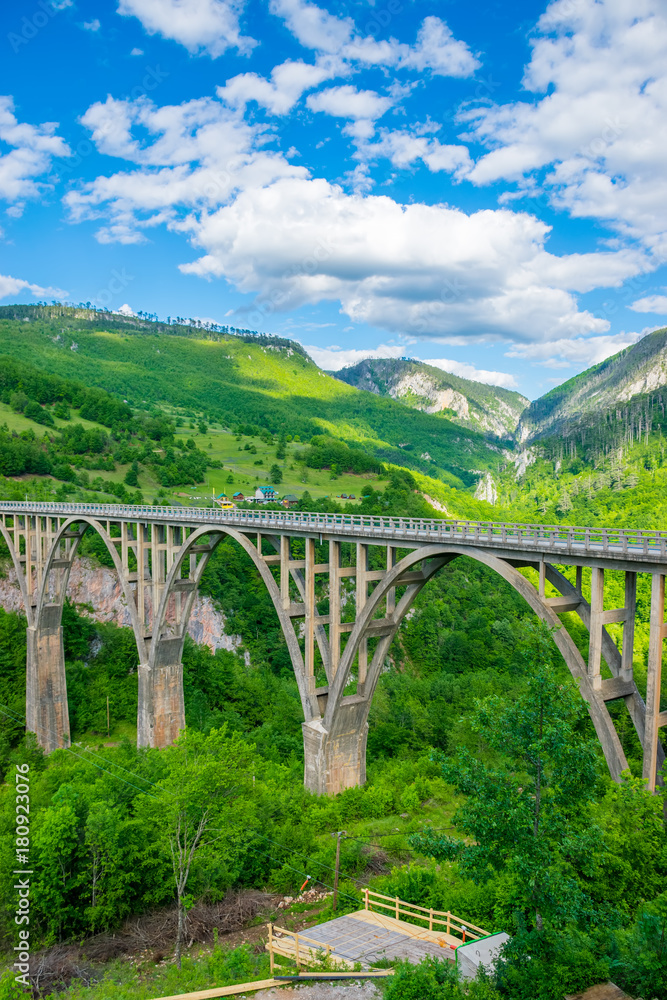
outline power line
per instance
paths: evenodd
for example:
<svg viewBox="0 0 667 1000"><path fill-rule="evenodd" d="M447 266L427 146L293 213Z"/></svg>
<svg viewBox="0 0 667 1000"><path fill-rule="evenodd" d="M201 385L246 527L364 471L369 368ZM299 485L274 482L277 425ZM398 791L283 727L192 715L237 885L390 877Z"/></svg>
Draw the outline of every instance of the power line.
<svg viewBox="0 0 667 1000"><path fill-rule="evenodd" d="M259 848L255 848L248 844L247 848L255 853L261 854L278 864L294 872L299 875L311 880L313 878L308 873L301 871L286 863L272 856L266 851ZM314 880L333 892L333 887L319 878ZM346 893L341 893L339 890L339 895L344 895L350 900L357 904L360 903L358 899Z"/></svg>
<svg viewBox="0 0 667 1000"><path fill-rule="evenodd" d="M92 760L88 760L68 747L64 747L65 750L85 763L87 762L101 771L142 793L156 800L158 797L154 795L144 788L141 788L102 767ZM25 724L25 720L9 712L5 711L0 706L0 713L8 717L13 719L13 721ZM52 735L57 735L52 731L44 727L38 726L39 731L50 733Z"/></svg>

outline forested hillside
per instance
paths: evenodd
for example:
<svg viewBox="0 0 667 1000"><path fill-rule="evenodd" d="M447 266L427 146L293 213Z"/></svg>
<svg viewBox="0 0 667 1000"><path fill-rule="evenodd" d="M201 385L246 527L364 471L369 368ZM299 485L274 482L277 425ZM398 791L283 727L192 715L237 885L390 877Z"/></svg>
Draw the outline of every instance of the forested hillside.
<svg viewBox="0 0 667 1000"><path fill-rule="evenodd" d="M248 333L233 334L60 307L1 307L0 312L0 352L53 374L100 388L137 408L167 407L236 429L249 426L276 436L281 432L304 439L324 433L372 453L379 461L395 463L432 476L459 488L474 487L481 471L494 465L495 453L482 436L447 419L418 412L407 422L404 407L395 401L356 390L322 372L295 342Z"/></svg>

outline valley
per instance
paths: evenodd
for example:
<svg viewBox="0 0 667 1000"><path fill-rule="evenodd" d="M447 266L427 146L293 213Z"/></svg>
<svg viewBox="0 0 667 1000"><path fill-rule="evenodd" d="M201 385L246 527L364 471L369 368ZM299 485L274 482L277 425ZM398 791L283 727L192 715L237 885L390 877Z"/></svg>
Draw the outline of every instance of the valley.
<svg viewBox="0 0 667 1000"><path fill-rule="evenodd" d="M285 635L253 561L230 539L220 542L203 574L182 658L186 735L173 748L136 748L139 657L106 549L91 532L84 534L63 614L64 657L73 746L44 756L35 738L25 734L26 623L11 567L3 552L0 623L0 760L6 777L21 762L29 762L34 810L34 936L62 1000L122 1000L267 977L266 956L200 923L178 966L157 949L89 963L89 986L70 965L53 972L62 942L81 941L81 957L97 938L149 913L177 915L174 906L215 906L235 893L268 892L266 907L257 918L292 928L332 917L330 896L311 904L298 895L304 880L330 893L337 830L344 829L338 914L359 908L363 886L425 906L462 914L477 925L511 932L514 943L505 960L503 985L451 986L455 1000L547 1000L608 977L634 992L661 989L662 956L648 928L660 925L667 874L661 791L651 796L642 782L642 748L622 700L610 702L610 715L629 768L621 784L610 780L595 732L564 661L520 594L496 573L464 555L444 565L418 594L386 654L369 713L367 784L320 798L303 789L303 710ZM334 377L320 370L296 344L243 331L204 330L61 307L0 308L0 499L211 507L214 496L252 493L263 485L297 498L293 510L663 530L665 523L664 404L660 368L663 333L652 334L634 348L528 406L516 395L407 364L367 362ZM209 808L189 759L223 776L233 771L243 797L213 802L216 820L227 825L224 846L205 843L192 868L186 902L175 896L169 844L175 789L184 789L183 817ZM537 698L550 719L544 770L538 779L531 760L513 740L518 712L529 727ZM651 585L639 574L633 668L640 696L646 698ZM536 802L536 781L547 783L543 839L535 840L525 788ZM590 655L588 629L571 609L560 617L585 663ZM624 576L613 567L605 572L605 608L624 607ZM583 405L594 384L617 399L608 409ZM0 800L0 822L9 825L14 802L5 783ZM319 613L327 616L331 595L322 579L315 590ZM492 739L489 713L506 720L505 744ZM340 591L343 610L354 617L355 588L347 582ZM593 601L593 572L583 569L582 596ZM473 841L484 851L484 870L464 850ZM624 625L613 622L608 633L622 649ZM520 573L537 590L540 575L527 565ZM324 685L324 665L315 653L315 676ZM368 566L377 573L383 558L375 552ZM535 890L526 889L526 865L533 873ZM534 928L536 905L547 930ZM603 658L602 684L613 677ZM546 580L545 599L559 594ZM560 567L574 586L575 569ZM514 830L527 832L519 850Z"/></svg>

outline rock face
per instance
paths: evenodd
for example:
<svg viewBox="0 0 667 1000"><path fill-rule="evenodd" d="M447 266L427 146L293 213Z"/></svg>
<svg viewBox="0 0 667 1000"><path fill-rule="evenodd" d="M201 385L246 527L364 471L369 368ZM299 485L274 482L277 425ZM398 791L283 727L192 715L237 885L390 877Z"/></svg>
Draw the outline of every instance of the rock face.
<svg viewBox="0 0 667 1000"><path fill-rule="evenodd" d="M67 595L73 603L80 606L79 610L99 622L112 622L119 626L131 627L130 613L114 570L96 564L88 558L76 559L71 571ZM215 606L210 597L198 594L195 599L187 631L194 641L207 646L214 652L218 649L235 650L243 643L240 636L226 633L224 615ZM9 565L5 565L5 575L0 578L0 605L7 611L24 611L14 569Z"/></svg>
<svg viewBox="0 0 667 1000"><path fill-rule="evenodd" d="M480 480L478 484L474 495L476 499L483 500L493 505L496 504L498 496L496 485L490 473L488 471Z"/></svg>
<svg viewBox="0 0 667 1000"><path fill-rule="evenodd" d="M667 327L650 334L631 347L574 377L532 403L522 414L517 431L517 439L522 444L529 444L541 438L567 432L583 423L599 421L605 412L622 409L632 400L658 391L667 385Z"/></svg>
<svg viewBox="0 0 667 1000"><path fill-rule="evenodd" d="M412 407L431 414L440 413L470 428L495 437L507 439L513 437L521 414L529 401L519 393L461 378L424 363L406 359L369 359L331 374L353 386L380 395L387 395Z"/></svg>

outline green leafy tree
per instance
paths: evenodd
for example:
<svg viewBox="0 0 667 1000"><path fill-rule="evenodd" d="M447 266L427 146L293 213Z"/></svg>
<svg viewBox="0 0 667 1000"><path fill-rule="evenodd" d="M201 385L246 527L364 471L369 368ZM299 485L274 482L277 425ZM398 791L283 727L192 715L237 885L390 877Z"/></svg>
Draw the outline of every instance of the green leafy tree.
<svg viewBox="0 0 667 1000"><path fill-rule="evenodd" d="M178 911L178 922L175 956L179 969L187 921L187 911L195 900L188 890L193 881L201 887L214 884L222 892L231 881L230 872L240 851L252 808L250 793L255 765L253 747L236 734L228 736L224 727L205 734L192 730L185 731L174 745L163 751L168 774L160 783L162 795L157 811L159 828L171 859Z"/></svg>
<svg viewBox="0 0 667 1000"><path fill-rule="evenodd" d="M270 469L269 476L270 480L274 485L278 485L282 483L283 479L283 474L281 469L277 464L273 464Z"/></svg>
<svg viewBox="0 0 667 1000"><path fill-rule="evenodd" d="M136 458L132 463L125 476L124 481L126 485L136 487L138 486L138 475L139 467Z"/></svg>
<svg viewBox="0 0 667 1000"><path fill-rule="evenodd" d="M542 626L525 626L527 656L532 672L525 693L512 704L496 696L478 703L470 721L472 729L489 749L484 761L462 747L455 760L443 760L442 775L466 798L454 817L456 825L467 837L463 840L426 833L414 838L415 846L441 860L457 860L459 870L479 884L502 876L506 919L515 910L524 911L537 931L542 932L545 918L558 924L591 914L591 902L581 877L592 873L593 859L602 846L602 832L589 818L599 772L596 739L583 737L577 732L587 711L572 682L561 682L557 677L549 630Z"/></svg>

